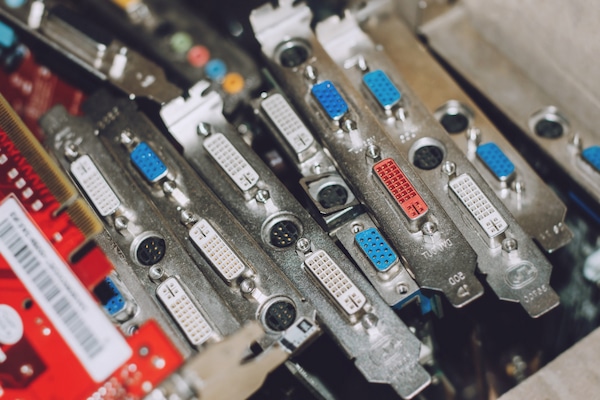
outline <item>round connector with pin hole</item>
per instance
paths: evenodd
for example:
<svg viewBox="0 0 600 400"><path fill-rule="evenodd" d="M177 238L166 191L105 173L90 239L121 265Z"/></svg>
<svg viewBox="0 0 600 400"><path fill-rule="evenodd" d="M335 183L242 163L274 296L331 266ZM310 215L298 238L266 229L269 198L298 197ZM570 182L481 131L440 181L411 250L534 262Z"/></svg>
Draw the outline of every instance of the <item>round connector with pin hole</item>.
<svg viewBox="0 0 600 400"><path fill-rule="evenodd" d="M294 68L306 62L310 56L311 53L308 44L300 40L290 40L280 45L278 49L276 50L277 58L282 66L289 68Z"/></svg>
<svg viewBox="0 0 600 400"><path fill-rule="evenodd" d="M339 206L346 204L348 197L348 190L344 186L337 184L334 184L323 187L318 193L317 196L317 200L322 207L326 209Z"/></svg>
<svg viewBox="0 0 600 400"><path fill-rule="evenodd" d="M289 328L295 322L297 314L294 304L287 300L280 299L267 306L263 317L265 325L270 329L274 331L283 331Z"/></svg>
<svg viewBox="0 0 600 400"><path fill-rule="evenodd" d="M166 249L166 244L164 239L158 236L152 235L144 238L139 242L135 248L135 258L138 263L147 266L151 266L161 261L165 255Z"/></svg>
<svg viewBox="0 0 600 400"><path fill-rule="evenodd" d="M271 228L269 233L270 243L274 246L280 248L285 248L294 245L299 237L299 230L297 226L291 221L287 220L283 220L274 224Z"/></svg>
<svg viewBox="0 0 600 400"><path fill-rule="evenodd" d="M474 116L472 110L464 104L455 100L450 100L434 112L436 117L448 134L457 134L465 131L469 127Z"/></svg>
<svg viewBox="0 0 600 400"><path fill-rule="evenodd" d="M464 114L460 113L450 114L451 113L446 113L441 117L440 122L444 128L448 133L458 133L462 132L466 130L469 124L469 120Z"/></svg>
<svg viewBox="0 0 600 400"><path fill-rule="evenodd" d="M560 137L564 134L564 129L562 124L556 121L544 118L539 120L535 125L535 133L539 136L545 138L551 139L555 139Z"/></svg>
<svg viewBox="0 0 600 400"><path fill-rule="evenodd" d="M432 145L427 145L419 148L414 152L413 159L413 164L418 168L424 170L431 170L439 166L442 162L444 158L444 154L443 150L436 146Z"/></svg>

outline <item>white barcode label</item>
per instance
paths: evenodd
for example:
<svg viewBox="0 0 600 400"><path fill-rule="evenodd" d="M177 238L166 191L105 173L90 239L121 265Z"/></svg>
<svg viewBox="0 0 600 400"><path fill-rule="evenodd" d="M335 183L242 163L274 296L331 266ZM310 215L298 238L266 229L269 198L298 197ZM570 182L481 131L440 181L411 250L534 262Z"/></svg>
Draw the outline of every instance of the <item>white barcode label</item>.
<svg viewBox="0 0 600 400"><path fill-rule="evenodd" d="M506 230L508 225L501 215L469 175L463 174L450 181L449 185L452 190L484 230L488 237L493 238Z"/></svg>
<svg viewBox="0 0 600 400"><path fill-rule="evenodd" d="M69 268L26 215L16 199L9 197L0 206L0 252L17 276L27 289L35 301L41 308L92 378L97 382L102 382L131 357L132 351L129 346Z"/></svg>
<svg viewBox="0 0 600 400"><path fill-rule="evenodd" d="M281 133L289 144L297 154L304 152L313 144L314 140L310 132L282 95L277 93L268 97L261 102L261 106L273 123Z"/></svg>
<svg viewBox="0 0 600 400"><path fill-rule="evenodd" d="M257 183L259 179L259 175L224 135L220 133L216 133L211 135L205 139L203 146L212 157L242 191L246 191L254 187Z"/></svg>
<svg viewBox="0 0 600 400"><path fill-rule="evenodd" d="M103 217L114 214L120 205L120 201L92 160L88 155L83 155L74 161L70 166L71 172L100 215Z"/></svg>

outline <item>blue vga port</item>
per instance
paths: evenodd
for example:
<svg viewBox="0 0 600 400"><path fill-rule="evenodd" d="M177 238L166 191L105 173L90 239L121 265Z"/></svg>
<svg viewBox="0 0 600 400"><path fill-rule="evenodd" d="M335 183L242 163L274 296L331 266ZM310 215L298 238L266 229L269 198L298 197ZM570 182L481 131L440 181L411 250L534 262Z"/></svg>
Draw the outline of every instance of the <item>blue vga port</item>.
<svg viewBox="0 0 600 400"><path fill-rule="evenodd" d="M376 228L372 227L360 232L355 235L355 241L359 247L376 269L380 272L384 272L388 270L397 262L398 258L396 254L392 249L387 242Z"/></svg>
<svg viewBox="0 0 600 400"><path fill-rule="evenodd" d="M598 172L600 172L600 146L596 145L587 148L583 150L581 154L582 158Z"/></svg>
<svg viewBox="0 0 600 400"><path fill-rule="evenodd" d="M140 142L133 150L130 155L131 160L135 166L141 173L147 181L151 183L155 182L166 176L168 170L166 166L160 158L148 144L144 142Z"/></svg>
<svg viewBox="0 0 600 400"><path fill-rule="evenodd" d="M515 173L515 166L499 147L494 142L490 142L477 147L476 153L478 157L490 171L498 180L503 182L509 179Z"/></svg>
<svg viewBox="0 0 600 400"><path fill-rule="evenodd" d="M400 102L401 98L401 94L394 84L384 72L380 70L376 70L363 75L363 82L373 96L384 110L389 110Z"/></svg>
<svg viewBox="0 0 600 400"><path fill-rule="evenodd" d="M107 277L94 288L94 293L110 316L114 316L124 309L126 305L126 302L123 296L110 277Z"/></svg>
<svg viewBox="0 0 600 400"><path fill-rule="evenodd" d="M323 109L332 120L338 120L348 112L348 105L342 97L335 86L331 81L324 81L313 86L311 90L313 95Z"/></svg>

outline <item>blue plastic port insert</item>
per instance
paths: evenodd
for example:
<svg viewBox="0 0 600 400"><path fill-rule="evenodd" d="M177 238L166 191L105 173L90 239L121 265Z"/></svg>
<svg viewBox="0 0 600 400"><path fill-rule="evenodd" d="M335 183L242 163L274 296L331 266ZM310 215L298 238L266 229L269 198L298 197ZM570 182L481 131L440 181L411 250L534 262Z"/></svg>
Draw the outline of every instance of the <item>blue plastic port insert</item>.
<svg viewBox="0 0 600 400"><path fill-rule="evenodd" d="M478 157L484 164L494 175L498 180L503 182L509 179L515 173L515 166L499 147L494 142L491 142L478 146L476 153Z"/></svg>
<svg viewBox="0 0 600 400"><path fill-rule="evenodd" d="M148 144L144 142L142 142L136 146L130 155L131 160L136 167L142 174L146 180L152 183L158 181L167 174L168 170L166 166L160 158Z"/></svg>
<svg viewBox="0 0 600 400"><path fill-rule="evenodd" d="M227 66L223 60L217 59L211 59L205 66L205 72L208 78L212 80L220 80L226 75L227 71Z"/></svg>
<svg viewBox="0 0 600 400"><path fill-rule="evenodd" d="M123 310L126 304L125 300L118 288L115 285L111 278L107 277L94 288L94 293L110 316L113 316Z"/></svg>
<svg viewBox="0 0 600 400"><path fill-rule="evenodd" d="M600 172L600 146L596 145L587 148L583 150L581 154L583 159L588 163L598 172Z"/></svg>
<svg viewBox="0 0 600 400"><path fill-rule="evenodd" d="M373 96L384 110L388 110L398 104L401 99L401 94L394 84L384 72L380 70L376 70L363 75L363 82Z"/></svg>
<svg viewBox="0 0 600 400"><path fill-rule="evenodd" d="M10 27L2 22L0 22L0 48L8 49L15 44L16 40L16 36L14 30Z"/></svg>
<svg viewBox="0 0 600 400"><path fill-rule="evenodd" d="M348 105L331 81L324 81L313 86L311 91L316 100L317 100L330 119L334 120L338 120L348 112Z"/></svg>
<svg viewBox="0 0 600 400"><path fill-rule="evenodd" d="M355 235L355 241L362 251L369 259L378 271L383 272L387 271L395 264L398 259L398 257L377 229L373 227L360 232Z"/></svg>

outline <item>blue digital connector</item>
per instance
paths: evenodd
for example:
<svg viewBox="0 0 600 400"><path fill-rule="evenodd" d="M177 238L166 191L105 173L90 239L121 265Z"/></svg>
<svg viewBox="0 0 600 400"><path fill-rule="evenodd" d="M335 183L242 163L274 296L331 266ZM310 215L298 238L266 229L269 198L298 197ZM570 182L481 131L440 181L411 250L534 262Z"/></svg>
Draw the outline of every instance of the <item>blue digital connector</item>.
<svg viewBox="0 0 600 400"><path fill-rule="evenodd" d="M380 70L376 70L363 75L363 82L373 96L384 110L388 110L399 103L401 98L401 94L394 84L384 72Z"/></svg>
<svg viewBox="0 0 600 400"><path fill-rule="evenodd" d="M166 175L168 171L166 166L160 158L148 144L144 142L140 142L133 150L130 155L131 160L136 167L148 181L152 183L157 181Z"/></svg>
<svg viewBox="0 0 600 400"><path fill-rule="evenodd" d="M100 301L103 307L111 317L117 314L125 308L126 302L123 296L110 277L107 277L94 288L94 293Z"/></svg>
<svg viewBox="0 0 600 400"><path fill-rule="evenodd" d="M334 120L338 120L348 112L348 105L331 81L324 81L313 86L311 91L316 100L317 100L330 119Z"/></svg>
<svg viewBox="0 0 600 400"><path fill-rule="evenodd" d="M377 229L373 227L360 232L355 235L355 241L359 247L379 272L384 272L390 269L397 261L398 257Z"/></svg>
<svg viewBox="0 0 600 400"><path fill-rule="evenodd" d="M596 145L587 148L582 151L581 155L584 160L589 164L598 172L600 172L600 146Z"/></svg>
<svg viewBox="0 0 600 400"><path fill-rule="evenodd" d="M513 175L515 171L515 166L499 147L494 142L491 142L478 146L476 153L478 157L484 164L494 175L499 181L505 181Z"/></svg>

